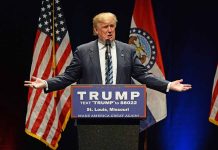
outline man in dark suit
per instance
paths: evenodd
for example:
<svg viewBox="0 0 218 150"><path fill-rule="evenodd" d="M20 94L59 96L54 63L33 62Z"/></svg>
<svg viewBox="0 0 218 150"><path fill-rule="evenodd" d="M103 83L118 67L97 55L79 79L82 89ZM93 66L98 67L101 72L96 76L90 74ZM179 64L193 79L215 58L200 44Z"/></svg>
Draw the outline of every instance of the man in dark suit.
<svg viewBox="0 0 218 150"><path fill-rule="evenodd" d="M31 87L38 89L45 89L45 92L49 92L62 89L66 87L75 82L78 84L106 84L105 80L107 75L107 71L105 69L106 64L105 55L107 52L105 44L109 40L110 50L110 54L112 59L111 80L112 80L110 84L131 84L131 77L132 77L141 83L146 85L147 87L164 93L170 90L177 91L185 91L191 89L191 84L182 84L183 79L170 82L156 77L150 73L146 72L145 67L141 63L137 56L134 48L128 44L115 40L115 32L117 21L116 17L113 13L107 12L105 13L101 13L97 15L93 18L93 29L94 35L98 36L97 40L78 46L73 58L70 64L66 69L64 73L55 77L45 80L36 77L32 77L32 81L25 81L24 86Z"/></svg>
<svg viewBox="0 0 218 150"><path fill-rule="evenodd" d="M125 43L115 40L115 32L117 21L116 17L113 13L107 12L105 13L101 13L97 15L93 18L93 34L99 36L97 40L78 46L75 52L72 60L70 64L66 69L64 73L52 78L45 80L36 77L32 77L32 81L25 81L25 86L30 87L37 89L45 89L44 92L49 92L59 90L64 88L76 82L78 84L130 84L133 78L141 83L146 85L149 88L165 93L171 90L180 92L185 91L191 89L191 84L182 84L182 79L171 82L154 76L153 74L146 72L146 69L139 59L136 54L135 48ZM106 129L102 129L101 124L109 123L108 122L100 119L96 119L94 123L93 122L90 124L99 124L100 126L95 127L90 129L89 126L82 126L88 122L82 120L78 120L78 126L79 132L87 134L84 137L80 136L83 140L79 140L79 145L81 149L87 149L83 142L84 140L88 146L88 149L96 149L96 147L103 147L101 144L97 146L93 146L93 140L91 140L89 135L94 135L100 133L105 135L100 136L99 141L102 141L101 137L105 137L109 134L106 133L115 133L119 131L121 135L126 134L131 132L125 130L123 125L117 130L110 129L111 126L103 127ZM130 149L127 141L125 141L124 144L120 143L120 149L124 149L123 145L128 146L127 149ZM120 124L124 123L123 122L131 124L131 122L123 120L119 120ZM113 143L111 143L109 137L109 142L104 141L105 143L114 147ZM117 124L117 120L113 119L114 123ZM137 141L137 137L135 137L135 141ZM87 144L87 141L91 141L91 142ZM91 123L89 119L88 124Z"/></svg>

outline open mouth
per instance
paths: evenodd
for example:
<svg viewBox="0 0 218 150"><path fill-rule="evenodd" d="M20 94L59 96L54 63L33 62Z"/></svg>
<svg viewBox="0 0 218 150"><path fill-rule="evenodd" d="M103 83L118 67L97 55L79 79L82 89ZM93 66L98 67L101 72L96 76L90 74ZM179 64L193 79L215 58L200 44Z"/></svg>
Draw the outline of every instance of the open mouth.
<svg viewBox="0 0 218 150"><path fill-rule="evenodd" d="M112 35L107 35L107 38L110 39L112 38Z"/></svg>

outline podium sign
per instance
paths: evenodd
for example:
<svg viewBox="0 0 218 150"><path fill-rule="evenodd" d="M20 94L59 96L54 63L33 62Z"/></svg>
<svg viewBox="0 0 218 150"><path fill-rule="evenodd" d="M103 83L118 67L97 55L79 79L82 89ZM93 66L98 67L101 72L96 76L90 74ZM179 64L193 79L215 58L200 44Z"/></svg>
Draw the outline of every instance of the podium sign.
<svg viewBox="0 0 218 150"><path fill-rule="evenodd" d="M72 118L146 118L146 85L72 85L72 109L71 114Z"/></svg>

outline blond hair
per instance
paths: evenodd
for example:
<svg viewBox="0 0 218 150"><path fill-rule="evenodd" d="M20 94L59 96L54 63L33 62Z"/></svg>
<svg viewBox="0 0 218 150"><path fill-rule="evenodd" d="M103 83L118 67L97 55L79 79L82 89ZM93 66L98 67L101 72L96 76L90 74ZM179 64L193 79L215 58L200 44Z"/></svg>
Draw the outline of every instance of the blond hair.
<svg viewBox="0 0 218 150"><path fill-rule="evenodd" d="M93 35L97 35L96 34L94 29L96 28L98 23L102 22L106 19L104 18L111 17L113 18L115 22L115 27L118 21L117 22L117 18L116 15L110 12L103 12L101 13L100 13L93 17Z"/></svg>

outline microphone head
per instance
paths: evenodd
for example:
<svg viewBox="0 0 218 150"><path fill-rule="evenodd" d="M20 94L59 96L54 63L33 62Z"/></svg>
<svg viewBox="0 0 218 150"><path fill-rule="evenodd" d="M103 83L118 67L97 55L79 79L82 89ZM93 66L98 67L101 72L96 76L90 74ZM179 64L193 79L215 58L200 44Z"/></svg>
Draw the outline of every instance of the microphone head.
<svg viewBox="0 0 218 150"><path fill-rule="evenodd" d="M105 42L105 46L111 46L111 42L108 38Z"/></svg>

